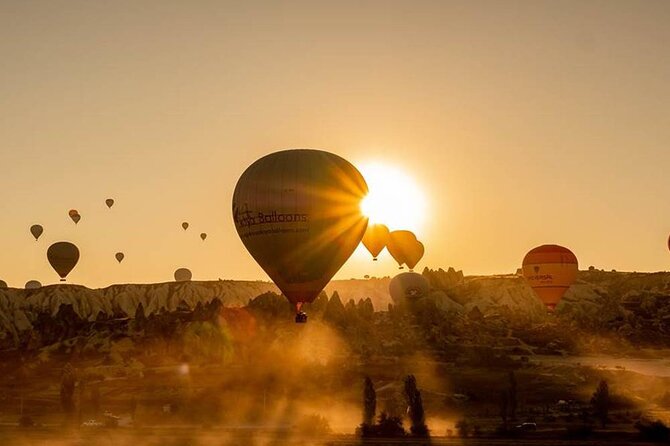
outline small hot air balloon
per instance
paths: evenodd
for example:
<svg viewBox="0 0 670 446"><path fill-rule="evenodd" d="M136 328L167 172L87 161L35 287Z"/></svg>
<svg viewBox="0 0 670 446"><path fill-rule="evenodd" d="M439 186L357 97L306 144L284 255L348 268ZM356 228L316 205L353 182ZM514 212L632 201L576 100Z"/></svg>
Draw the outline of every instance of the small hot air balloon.
<svg viewBox="0 0 670 446"><path fill-rule="evenodd" d="M115 257L119 264L120 263L121 263L124 258L125 257L123 252L117 252L115 255Z"/></svg>
<svg viewBox="0 0 670 446"><path fill-rule="evenodd" d="M543 245L533 249L527 253L523 260L522 267L524 277L549 311L553 311L565 293L576 279L578 271L578 261L575 255L567 248L556 245Z"/></svg>
<svg viewBox="0 0 670 446"><path fill-rule="evenodd" d="M377 261L377 257L388 243L389 235L389 231L388 227L382 224L370 224L367 228L362 240L363 244L373 257L373 261Z"/></svg>
<svg viewBox="0 0 670 446"><path fill-rule="evenodd" d="M71 209L68 213L70 217L74 222L76 224L80 221L81 217L77 210L73 209Z"/></svg>
<svg viewBox="0 0 670 446"><path fill-rule="evenodd" d="M410 248L405 254L406 259L406 263L410 271L411 272L424 255L425 251L424 245L419 241L417 240Z"/></svg>
<svg viewBox="0 0 670 446"><path fill-rule="evenodd" d="M190 270L186 268L178 268L174 273L174 277L175 281L179 282L190 281L192 278L192 274Z"/></svg>
<svg viewBox="0 0 670 446"><path fill-rule="evenodd" d="M105 202L108 208L111 208L114 204L114 199L109 198L105 200Z"/></svg>
<svg viewBox="0 0 670 446"><path fill-rule="evenodd" d="M430 290L430 285L428 281L423 275L412 272L405 272L397 275L389 282L389 292L393 301L396 305L408 301L416 300L427 295Z"/></svg>
<svg viewBox="0 0 670 446"><path fill-rule="evenodd" d="M61 281L65 281L67 276L76 265L80 257L80 253L77 247L72 243L65 241L53 243L47 250L47 258L51 266L58 274L61 278Z"/></svg>
<svg viewBox="0 0 670 446"><path fill-rule="evenodd" d="M42 234L43 232L43 228L40 224L35 224L30 227L30 231L33 236L35 238L36 242Z"/></svg>
<svg viewBox="0 0 670 446"><path fill-rule="evenodd" d="M389 235L389 240L387 244L387 249L391 255L399 265L399 269L403 269L402 265L408 263L408 253L417 249L416 245L417 241L416 236L411 231L403 230L391 231Z"/></svg>
<svg viewBox="0 0 670 446"><path fill-rule="evenodd" d="M181 225L184 230L187 230L189 226L189 223L187 222L183 222Z"/></svg>
<svg viewBox="0 0 670 446"><path fill-rule="evenodd" d="M0 289L4 289L9 287L8 286L7 283L3 280L0 280Z"/></svg>
<svg viewBox="0 0 670 446"><path fill-rule="evenodd" d="M306 322L307 317L301 310L302 305L313 301L350 256L363 237L368 221L361 213L359 204L367 192L367 186L360 172L345 159L325 151L305 149L295 149L272 153L256 161L241 175L234 192L232 209L235 226L245 247L296 309L296 322Z"/></svg>
<svg viewBox="0 0 670 446"><path fill-rule="evenodd" d="M200 237L203 241L207 238L207 234L206 233L202 233L201 232Z"/></svg>
<svg viewBox="0 0 670 446"><path fill-rule="evenodd" d="M33 290L38 289L42 287L42 285L39 281L35 280L28 280L30 281L26 282L25 287L26 290Z"/></svg>

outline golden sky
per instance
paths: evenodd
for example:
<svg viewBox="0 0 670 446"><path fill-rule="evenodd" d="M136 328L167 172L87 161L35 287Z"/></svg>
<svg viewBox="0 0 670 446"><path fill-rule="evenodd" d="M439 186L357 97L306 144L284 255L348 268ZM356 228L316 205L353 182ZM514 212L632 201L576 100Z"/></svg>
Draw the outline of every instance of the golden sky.
<svg viewBox="0 0 670 446"><path fill-rule="evenodd" d="M72 282L101 287L112 283L168 281L176 267L190 266L196 279L265 278L238 238L231 219L231 195L238 177L255 158L284 147L314 147L332 151L356 163L381 163L401 168L425 193L427 211L418 235L427 248L420 266L462 268L466 274L514 273L527 250L541 243L559 243L572 249L584 267L642 271L667 270L670 263L666 242L670 227L670 2L662 1L306 1L302 2L146 1L48 1L0 2L0 202L4 212L0 225L0 278L19 288L30 278L53 284L58 278L45 261L48 243L68 239L81 246L82 259L70 277ZM396 270L387 255L374 265L360 251L341 269L340 278L393 274ZM27 230L32 223L44 224L45 234L36 243ZM83 219L76 228L66 214L70 208L78 208ZM113 259L116 250L127 254L121 266ZM117 200L111 211L103 203L108 196ZM179 226L185 219L192 225L185 233ZM204 244L197 235L204 231L210 235Z"/></svg>

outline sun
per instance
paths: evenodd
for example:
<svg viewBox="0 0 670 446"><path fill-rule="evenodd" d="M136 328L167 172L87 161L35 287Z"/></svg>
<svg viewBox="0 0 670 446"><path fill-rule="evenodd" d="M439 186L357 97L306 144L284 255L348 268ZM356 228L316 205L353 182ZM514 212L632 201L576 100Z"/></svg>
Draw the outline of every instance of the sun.
<svg viewBox="0 0 670 446"><path fill-rule="evenodd" d="M427 210L425 195L415 181L402 170L393 166L377 163L363 163L358 166L367 183L369 191L361 204L361 212L370 219L370 223L381 223L387 225L390 230L409 230L420 234Z"/></svg>

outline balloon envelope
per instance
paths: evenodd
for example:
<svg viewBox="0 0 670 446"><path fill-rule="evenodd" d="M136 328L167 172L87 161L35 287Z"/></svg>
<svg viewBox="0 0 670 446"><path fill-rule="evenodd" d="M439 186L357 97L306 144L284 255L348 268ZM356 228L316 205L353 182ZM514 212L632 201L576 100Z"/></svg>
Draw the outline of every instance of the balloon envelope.
<svg viewBox="0 0 670 446"><path fill-rule="evenodd" d="M345 159L325 151L305 149L295 149L276 152L259 159L246 169L238 181L233 196L233 218L239 236L249 252L299 312L302 303L312 302L349 257L360 242L367 226L367 219L361 214L360 203L367 192L367 186L360 172Z"/></svg>
<svg viewBox="0 0 670 446"><path fill-rule="evenodd" d="M181 225L184 230L187 230L188 226L189 228L189 223L187 222L183 222L182 225Z"/></svg>
<svg viewBox="0 0 670 446"><path fill-rule="evenodd" d="M42 234L43 232L43 228L40 224L35 224L30 227L30 231L33 236L35 238L36 242Z"/></svg>
<svg viewBox="0 0 670 446"><path fill-rule="evenodd" d="M117 252L115 255L116 260L120 263L121 263L125 256L123 252Z"/></svg>
<svg viewBox="0 0 670 446"><path fill-rule="evenodd" d="M108 208L111 208L114 204L114 200L110 198L109 198L105 200L105 202Z"/></svg>
<svg viewBox="0 0 670 446"><path fill-rule="evenodd" d="M570 286L575 282L578 271L578 261L575 255L567 248L557 245L543 245L530 250L523 259L522 268L525 279L541 300L550 311L554 309Z"/></svg>
<svg viewBox="0 0 670 446"><path fill-rule="evenodd" d="M203 241L207 238L207 234L206 233L202 233L201 232L200 237Z"/></svg>
<svg viewBox="0 0 670 446"><path fill-rule="evenodd" d="M28 290L38 289L42 287L42 285L39 281L35 280L29 280L25 285L25 289Z"/></svg>
<svg viewBox="0 0 670 446"><path fill-rule="evenodd" d="M428 281L423 275L412 272L406 272L397 275L389 282L389 292L394 303L398 304L404 301L409 301L418 299L427 295L430 290L430 286Z"/></svg>
<svg viewBox="0 0 670 446"><path fill-rule="evenodd" d="M174 273L174 277L175 281L181 282L186 281L190 281L192 278L192 274L190 270L186 268L178 268Z"/></svg>
<svg viewBox="0 0 670 446"><path fill-rule="evenodd" d="M402 264L408 263L409 258L409 253L413 250L417 249L416 245L417 241L416 236L411 231L403 230L399 230L393 231L389 234L389 240L387 244L387 249L391 255L402 269Z"/></svg>
<svg viewBox="0 0 670 446"><path fill-rule="evenodd" d="M67 276L76 265L80 257L80 253L77 247L72 243L65 241L53 243L47 250L47 258L51 266L58 274L61 278L63 282Z"/></svg>
<svg viewBox="0 0 670 446"><path fill-rule="evenodd" d="M81 217L77 210L73 209L72 209L67 213L74 222L76 224L80 221Z"/></svg>
<svg viewBox="0 0 670 446"><path fill-rule="evenodd" d="M3 280L0 280L0 289L3 289L8 287L7 283Z"/></svg>
<svg viewBox="0 0 670 446"><path fill-rule="evenodd" d="M419 261L420 261L424 254L425 250L424 246L421 242L417 240L413 245L411 245L409 250L405 253L406 257L406 263L411 272Z"/></svg>
<svg viewBox="0 0 670 446"><path fill-rule="evenodd" d="M389 230L387 226L382 224L370 224L367 228L362 240L363 244L373 257L375 261L388 242L389 238Z"/></svg>

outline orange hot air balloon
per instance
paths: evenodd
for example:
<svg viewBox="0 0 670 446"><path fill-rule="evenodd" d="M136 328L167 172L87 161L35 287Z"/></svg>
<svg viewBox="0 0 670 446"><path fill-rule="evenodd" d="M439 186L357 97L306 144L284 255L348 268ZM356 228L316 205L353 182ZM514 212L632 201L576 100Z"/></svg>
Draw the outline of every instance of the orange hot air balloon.
<svg viewBox="0 0 670 446"><path fill-rule="evenodd" d="M419 261L420 261L423 256L425 252L425 247L421 242L417 240L413 245L412 244L406 254L406 263L411 272Z"/></svg>
<svg viewBox="0 0 670 446"><path fill-rule="evenodd" d="M183 222L181 225L184 230L187 230L189 226L189 223L187 222Z"/></svg>
<svg viewBox="0 0 670 446"><path fill-rule="evenodd" d="M207 238L207 234L206 233L202 233L201 232L200 237L202 240L203 241Z"/></svg>
<svg viewBox="0 0 670 446"><path fill-rule="evenodd" d="M38 289L42 287L42 285L39 281L35 280L30 280L25 284L24 288L27 290L33 290Z"/></svg>
<svg viewBox="0 0 670 446"><path fill-rule="evenodd" d="M417 249L416 245L417 241L416 236L411 231L403 230L389 232L389 240L386 247L389 252L399 265L399 269L403 269L402 265L408 263L408 256L410 252Z"/></svg>
<svg viewBox="0 0 670 446"><path fill-rule="evenodd" d="M392 279L389 284L389 292L393 301L396 305L406 301L410 301L417 300L427 295L430 290L430 285L428 281L423 275L413 272L405 272L399 274Z"/></svg>
<svg viewBox="0 0 670 446"><path fill-rule="evenodd" d="M51 266L58 274L61 278L61 281L65 281L67 276L76 265L80 257L80 253L77 247L72 243L65 241L53 243L47 250L47 258Z"/></svg>
<svg viewBox="0 0 670 446"><path fill-rule="evenodd" d="M549 311L553 311L569 287L575 282L578 271L578 261L575 255L567 248L556 245L543 245L533 249L527 253L523 260L522 267L524 277L543 303L548 307Z"/></svg>
<svg viewBox="0 0 670 446"><path fill-rule="evenodd" d="M77 210L73 209L72 209L67 213L74 222L76 224L80 221L81 217Z"/></svg>
<svg viewBox="0 0 670 446"><path fill-rule="evenodd" d="M373 224L368 226L362 240L363 244L373 257L373 261L377 261L378 256L387 244L389 237L389 231L388 227L382 224Z"/></svg>
<svg viewBox="0 0 670 446"><path fill-rule="evenodd" d="M192 272L187 268L185 268L181 267L183 268L178 268L174 273L174 277L175 281L180 282L190 281L192 278Z"/></svg>
<svg viewBox="0 0 670 446"><path fill-rule="evenodd" d="M238 181L233 197L233 218L238 234L247 249L296 309L296 322L306 322L306 315L300 311L302 304L312 302L349 257L360 242L367 227L367 219L361 214L360 203L367 192L367 184L358 170L345 159L325 151L305 149L295 149L276 152L259 159L246 169Z"/></svg>
<svg viewBox="0 0 670 446"><path fill-rule="evenodd" d="M105 200L105 203L109 209L110 208L114 205L115 202L114 199L109 198Z"/></svg>
<svg viewBox="0 0 670 446"><path fill-rule="evenodd" d="M4 289L9 287L8 286L7 283L3 280L0 280L0 289Z"/></svg>
<svg viewBox="0 0 670 446"><path fill-rule="evenodd" d="M125 257L124 253L122 252L117 252L115 255L115 257L119 264L120 263L121 263Z"/></svg>

